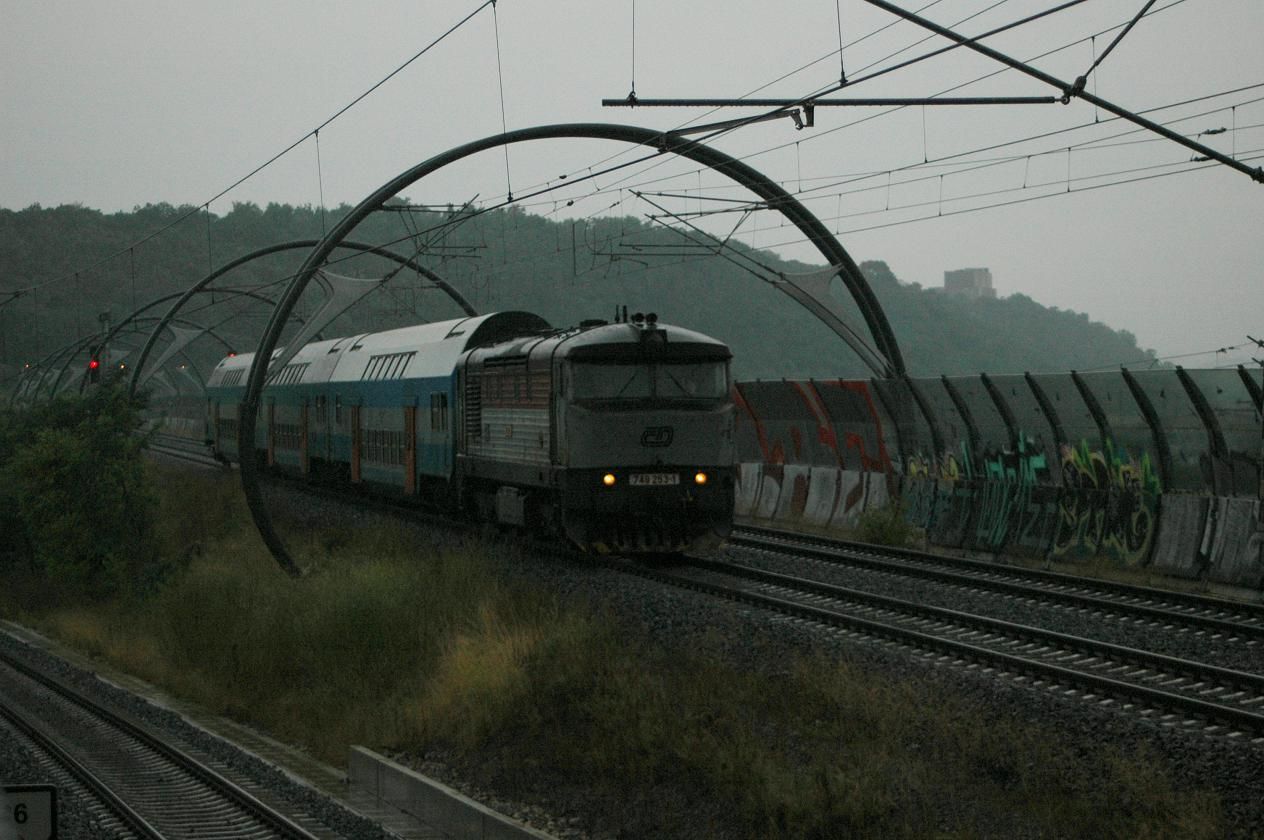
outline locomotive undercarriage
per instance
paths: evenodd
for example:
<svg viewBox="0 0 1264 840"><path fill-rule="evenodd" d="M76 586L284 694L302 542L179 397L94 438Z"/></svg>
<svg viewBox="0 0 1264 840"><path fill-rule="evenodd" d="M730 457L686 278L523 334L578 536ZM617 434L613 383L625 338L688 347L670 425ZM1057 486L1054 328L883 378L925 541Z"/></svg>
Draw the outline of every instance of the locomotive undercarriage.
<svg viewBox="0 0 1264 840"><path fill-rule="evenodd" d="M680 475L691 483L665 487L603 486L601 479L605 471L577 470L558 474L558 487L506 485L486 480L467 480L462 487L463 509L475 520L520 529L539 536L555 535L590 553L675 553L692 549L708 550L717 547L729 533L734 499L733 469L708 470L708 486L699 486L692 482L698 468L677 468Z"/></svg>
<svg viewBox="0 0 1264 840"><path fill-rule="evenodd" d="M586 551L601 553L679 552L688 549L708 549L716 547L728 535L734 502L733 470L691 467L655 468L677 476L678 483L665 486L630 486L628 474L616 475L613 486L605 486L601 480L606 470L572 470L566 474L561 493L562 525L567 537ZM693 478L700 472L706 472L708 483L699 486Z"/></svg>

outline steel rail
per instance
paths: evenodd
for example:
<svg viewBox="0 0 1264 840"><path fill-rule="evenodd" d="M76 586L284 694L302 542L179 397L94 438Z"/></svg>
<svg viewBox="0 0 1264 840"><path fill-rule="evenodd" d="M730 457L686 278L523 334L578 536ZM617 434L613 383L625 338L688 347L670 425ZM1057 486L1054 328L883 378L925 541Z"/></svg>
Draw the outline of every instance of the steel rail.
<svg viewBox="0 0 1264 840"><path fill-rule="evenodd" d="M824 624L890 640L924 650L936 651L955 657L992 664L1011 671L1085 688L1096 694L1142 701L1158 708L1176 710L1196 718L1217 721L1235 728L1264 735L1264 714L1155 688L1028 658L924 632L734 587L688 578L673 572L621 565L608 561L612 567L653 580L752 605ZM1262 679L1254 675L1243 674L1248 678Z"/></svg>
<svg viewBox="0 0 1264 840"><path fill-rule="evenodd" d="M145 451L158 455L175 459L199 466L218 469L227 467L225 463L215 458L208 447L195 441L191 441L187 439L169 438L164 439L156 437L146 442Z"/></svg>
<svg viewBox="0 0 1264 840"><path fill-rule="evenodd" d="M26 737L81 785L132 832L139 837L154 840L164 840L164 836L111 789L108 784L63 748L49 735L33 723L0 695L0 715Z"/></svg>
<svg viewBox="0 0 1264 840"><path fill-rule="evenodd" d="M1069 586L1091 586L1100 590L1134 597L1165 600L1188 607L1236 612L1264 623L1264 604L1246 602L1106 580L1094 579L1041 569L1027 569L1006 565L1005 572ZM836 539L759 526L741 525L737 529L796 539L806 542L854 548L943 565L982 570L998 570L997 564L990 562L930 553L914 549L892 546L883 546Z"/></svg>
<svg viewBox="0 0 1264 840"><path fill-rule="evenodd" d="M728 539L730 544L790 554L889 573L987 589L1103 611L1131 615L1166 623L1180 623L1240 637L1264 640L1264 609L1257 605L1108 581L1103 581L1044 570L1022 568L882 546L848 542L778 530L745 526L735 529ZM1099 594L1082 594L1084 590L1143 600L1149 604L1103 597ZM1219 617L1234 612L1253 624ZM1170 604L1178 610L1152 605L1156 602ZM1026 578L1030 583L997 578ZM910 566L901 559L924 565Z"/></svg>
<svg viewBox="0 0 1264 840"><path fill-rule="evenodd" d="M145 747L175 764L178 768L210 788L233 805L281 837L296 840L318 840L315 836L259 800L247 791L170 743L150 733L145 729L86 697L58 680L22 662L7 651L0 650L0 661L34 682L41 685L137 741Z"/></svg>
<svg viewBox="0 0 1264 840"><path fill-rule="evenodd" d="M962 625L1012 638L1023 638L1094 654L1104 654L1115 659L1198 679L1214 679L1228 685L1250 689L1264 696L1264 676L1138 649L948 608L930 605L795 576L766 571L726 562L697 559L689 561L689 566L762 583L864 604L877 608Z"/></svg>

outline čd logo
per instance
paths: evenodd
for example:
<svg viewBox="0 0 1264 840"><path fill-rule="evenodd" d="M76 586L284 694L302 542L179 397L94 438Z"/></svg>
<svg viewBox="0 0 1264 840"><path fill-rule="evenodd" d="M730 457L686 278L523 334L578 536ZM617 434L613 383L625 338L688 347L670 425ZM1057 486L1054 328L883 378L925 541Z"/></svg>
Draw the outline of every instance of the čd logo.
<svg viewBox="0 0 1264 840"><path fill-rule="evenodd" d="M666 447L671 445L674 434L672 426L654 426L645 428L640 440L642 447Z"/></svg>

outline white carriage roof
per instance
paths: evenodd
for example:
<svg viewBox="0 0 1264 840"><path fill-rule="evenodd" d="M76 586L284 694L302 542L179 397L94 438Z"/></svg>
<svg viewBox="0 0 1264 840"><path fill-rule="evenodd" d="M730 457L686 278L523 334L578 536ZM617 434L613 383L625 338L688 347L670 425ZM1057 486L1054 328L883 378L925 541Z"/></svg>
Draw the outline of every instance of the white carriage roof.
<svg viewBox="0 0 1264 840"><path fill-rule="evenodd" d="M521 312L504 312L411 326L385 331L313 342L303 347L285 367L290 370L305 364L300 381L304 383L329 381L334 382L360 381L375 357L414 353L405 366L394 369L405 378L422 378L452 375L458 359L478 332L480 340L492 340L510 334L549 329L547 322L537 316ZM243 353L220 361L215 370L223 374L234 369L250 367L255 353Z"/></svg>
<svg viewBox="0 0 1264 840"><path fill-rule="evenodd" d="M338 363L328 381L357 381L362 378L373 357L416 352L404 371L406 378L423 378L452 375L457 359L466 348L468 339L481 323L495 314L413 326L359 336L348 346L342 347Z"/></svg>

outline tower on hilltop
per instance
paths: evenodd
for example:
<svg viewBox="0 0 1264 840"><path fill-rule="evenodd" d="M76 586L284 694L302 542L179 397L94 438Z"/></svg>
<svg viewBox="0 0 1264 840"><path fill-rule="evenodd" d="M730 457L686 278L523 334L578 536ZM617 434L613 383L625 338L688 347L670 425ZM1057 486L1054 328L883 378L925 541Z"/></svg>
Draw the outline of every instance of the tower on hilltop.
<svg viewBox="0 0 1264 840"><path fill-rule="evenodd" d="M944 271L944 290L948 293L961 295L972 298L996 298L996 292L993 286L990 268L967 268Z"/></svg>

